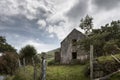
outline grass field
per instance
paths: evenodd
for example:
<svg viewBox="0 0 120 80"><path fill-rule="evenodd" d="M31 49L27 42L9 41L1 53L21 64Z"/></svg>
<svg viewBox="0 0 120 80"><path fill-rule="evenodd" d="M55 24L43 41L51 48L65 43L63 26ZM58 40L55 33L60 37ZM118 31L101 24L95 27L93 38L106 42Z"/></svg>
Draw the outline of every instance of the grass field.
<svg viewBox="0 0 120 80"><path fill-rule="evenodd" d="M85 67L87 66L83 65L76 65L70 66L64 65L66 66L49 66L47 69L47 80L90 80L84 75L85 71Z"/></svg>
<svg viewBox="0 0 120 80"><path fill-rule="evenodd" d="M84 65L74 65L70 66L66 65L60 65L58 66L48 66L47 69L47 80L90 80L84 75L85 69L86 66ZM27 66L25 67L27 68L25 72L24 69L20 69L20 71L18 71L14 76L10 76L5 80L33 80L33 67L31 66ZM37 76L40 77L40 74ZM38 78L37 80L39 80Z"/></svg>
<svg viewBox="0 0 120 80"><path fill-rule="evenodd" d="M70 65L72 66L66 65L62 65L54 66L56 65L52 66L48 66L47 69L47 80L88 80L90 79L86 76L84 74L86 70L86 65ZM33 67L31 66L26 66L26 71L23 70L25 69L20 69L20 71L18 71L14 76L10 76L5 80L33 80ZM110 80L119 80L120 78L120 73L113 75ZM39 80L40 76L40 72L38 72L37 78L39 78L36 80ZM40 70L38 67L38 71Z"/></svg>

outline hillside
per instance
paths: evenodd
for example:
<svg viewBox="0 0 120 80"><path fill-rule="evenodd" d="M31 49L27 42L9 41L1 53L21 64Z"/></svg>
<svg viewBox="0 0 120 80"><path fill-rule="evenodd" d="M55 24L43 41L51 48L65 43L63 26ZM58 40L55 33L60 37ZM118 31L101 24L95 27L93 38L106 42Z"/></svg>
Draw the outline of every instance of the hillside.
<svg viewBox="0 0 120 80"><path fill-rule="evenodd" d="M53 60L54 58L54 53L60 51L60 48L59 48L46 52L47 54L47 60Z"/></svg>

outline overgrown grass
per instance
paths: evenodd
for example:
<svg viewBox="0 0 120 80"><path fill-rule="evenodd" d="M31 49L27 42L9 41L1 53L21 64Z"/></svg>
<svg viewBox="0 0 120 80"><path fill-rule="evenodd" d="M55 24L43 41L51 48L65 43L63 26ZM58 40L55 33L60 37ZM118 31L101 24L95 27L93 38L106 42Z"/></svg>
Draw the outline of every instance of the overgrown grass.
<svg viewBox="0 0 120 80"><path fill-rule="evenodd" d="M4 80L13 80L14 76L6 76L8 77Z"/></svg>
<svg viewBox="0 0 120 80"><path fill-rule="evenodd" d="M109 61L113 61L114 60L111 55L107 55L109 56L103 56L98 58L98 59L100 62ZM118 58L120 58L120 54L115 54L114 56Z"/></svg>
<svg viewBox="0 0 120 80"><path fill-rule="evenodd" d="M6 80L35 80L33 79L35 77L33 76L34 70L32 66L26 66L25 68L24 67L22 67L17 70L14 76L8 76L6 79ZM37 80L39 80L39 77L40 77L40 71L39 70L37 70L38 72L37 72ZM38 69L39 69L39 68Z"/></svg>
<svg viewBox="0 0 120 80"><path fill-rule="evenodd" d="M58 65L54 66L48 66L47 69L47 80L89 80L89 78L84 75L85 71L86 65L70 65L72 66L68 65L61 65L57 66ZM14 76L10 76L6 78L8 79L5 80L33 80L33 67L31 66L26 66L25 69L27 70L24 70L24 68L19 69ZM38 76L38 78L40 78L40 74L36 75ZM39 71L38 73L40 73ZM38 79L36 79L38 80L40 79Z"/></svg>
<svg viewBox="0 0 120 80"><path fill-rule="evenodd" d="M26 66L24 70L24 68L21 68L17 71L13 80L33 80L33 67L31 66Z"/></svg>
<svg viewBox="0 0 120 80"><path fill-rule="evenodd" d="M88 78L84 75L85 73L85 67L87 66L83 65L76 65L70 66L66 65L60 66L61 65L57 66L48 66L47 71L47 80L89 80L89 78Z"/></svg>

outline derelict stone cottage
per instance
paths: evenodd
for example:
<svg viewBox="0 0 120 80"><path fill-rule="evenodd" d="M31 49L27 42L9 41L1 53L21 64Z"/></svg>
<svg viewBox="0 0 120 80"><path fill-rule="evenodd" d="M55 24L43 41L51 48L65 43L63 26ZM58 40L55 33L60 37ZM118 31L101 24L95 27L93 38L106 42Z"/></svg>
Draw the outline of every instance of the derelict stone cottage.
<svg viewBox="0 0 120 80"><path fill-rule="evenodd" d="M60 63L63 64L67 64L71 63L71 61L76 59L77 60L82 60L87 59L88 56L86 52L83 50L82 49L80 45L77 45L77 42L85 38L85 35L83 34L79 31L75 29L73 30L72 31L61 43L60 53L58 54L60 58L59 59Z"/></svg>

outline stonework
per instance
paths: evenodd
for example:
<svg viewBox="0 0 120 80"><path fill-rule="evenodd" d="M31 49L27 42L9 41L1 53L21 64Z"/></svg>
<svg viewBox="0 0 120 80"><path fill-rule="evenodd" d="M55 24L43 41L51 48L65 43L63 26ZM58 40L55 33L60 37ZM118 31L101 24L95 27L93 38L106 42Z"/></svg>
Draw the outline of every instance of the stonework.
<svg viewBox="0 0 120 80"><path fill-rule="evenodd" d="M55 52L55 60L54 58L55 62L60 62L61 58L60 60L60 52Z"/></svg>
<svg viewBox="0 0 120 80"><path fill-rule="evenodd" d="M85 35L78 31L79 30L74 29L61 43L60 58L60 63L63 64L70 64L71 61L77 59L75 60L80 60L81 61L87 59L88 57L87 53L83 50L82 49L80 45L77 45L77 42L85 38Z"/></svg>

